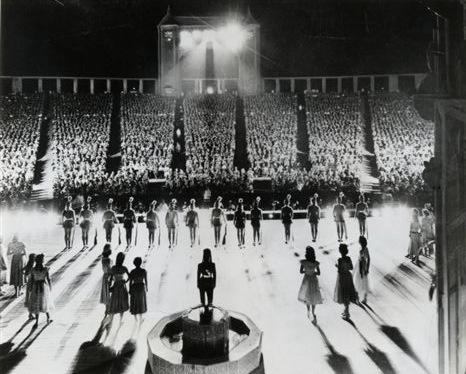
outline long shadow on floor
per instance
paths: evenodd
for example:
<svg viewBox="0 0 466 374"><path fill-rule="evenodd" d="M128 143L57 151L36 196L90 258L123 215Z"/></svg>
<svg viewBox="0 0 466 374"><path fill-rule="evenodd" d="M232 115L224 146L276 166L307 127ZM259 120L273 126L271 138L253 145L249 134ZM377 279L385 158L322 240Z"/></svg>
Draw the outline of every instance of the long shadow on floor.
<svg viewBox="0 0 466 374"><path fill-rule="evenodd" d="M400 330L397 327L388 325L374 310L369 304L365 303L362 306L362 308L374 322L378 325L382 333L386 336L396 345L407 355L417 363L426 373L430 373L428 369L424 365Z"/></svg>
<svg viewBox="0 0 466 374"><path fill-rule="evenodd" d="M4 356L0 358L0 366L2 369L2 374L6 374L9 373L19 365L27 355L27 350L39 336L47 327L50 324L47 324L39 329L33 327L27 336L10 352Z"/></svg>
<svg viewBox="0 0 466 374"><path fill-rule="evenodd" d="M9 354L12 349L14 345L13 341L23 330L28 324L32 322L32 321L33 320L29 319L27 321L23 323L23 324L8 340L1 344L0 345L0 357L4 356Z"/></svg>
<svg viewBox="0 0 466 374"><path fill-rule="evenodd" d="M118 352L109 346L107 346L100 342L102 335L110 329L111 327L104 319L95 336L91 341L84 342L80 347L73 364L71 371L72 374L84 373L89 374L123 374L131 362L136 348L136 342L132 339L128 339L123 346Z"/></svg>
<svg viewBox="0 0 466 374"><path fill-rule="evenodd" d="M366 344L365 352L374 363L378 367L382 373L387 374L397 374L386 354L368 341L365 336L361 333L355 324L351 319L348 318L344 320L349 323L355 330L361 338Z"/></svg>
<svg viewBox="0 0 466 374"><path fill-rule="evenodd" d="M326 346L330 353L327 356L327 361L329 365L336 374L353 374L353 370L352 370L350 362L347 357L338 353L328 339L324 331L320 327L316 322L315 326L320 334Z"/></svg>

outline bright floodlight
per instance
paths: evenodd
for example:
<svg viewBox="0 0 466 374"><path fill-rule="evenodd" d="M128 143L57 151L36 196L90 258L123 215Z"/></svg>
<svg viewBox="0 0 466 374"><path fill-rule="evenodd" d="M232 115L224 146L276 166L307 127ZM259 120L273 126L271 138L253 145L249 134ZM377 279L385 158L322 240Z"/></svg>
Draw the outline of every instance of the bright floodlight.
<svg viewBox="0 0 466 374"><path fill-rule="evenodd" d="M208 86L206 90L207 94L211 95L212 94L214 93L214 90L212 86Z"/></svg>
<svg viewBox="0 0 466 374"><path fill-rule="evenodd" d="M227 26L219 30L218 35L220 40L223 45L230 49L234 51L238 51L243 45L246 39L246 32L239 24L235 23L229 23Z"/></svg>
<svg viewBox="0 0 466 374"><path fill-rule="evenodd" d="M197 44L199 44L202 40L202 32L199 30L194 30L192 33L193 41Z"/></svg>
<svg viewBox="0 0 466 374"><path fill-rule="evenodd" d="M193 37L190 31L181 31L180 34L180 47L185 49L190 48L193 46Z"/></svg>

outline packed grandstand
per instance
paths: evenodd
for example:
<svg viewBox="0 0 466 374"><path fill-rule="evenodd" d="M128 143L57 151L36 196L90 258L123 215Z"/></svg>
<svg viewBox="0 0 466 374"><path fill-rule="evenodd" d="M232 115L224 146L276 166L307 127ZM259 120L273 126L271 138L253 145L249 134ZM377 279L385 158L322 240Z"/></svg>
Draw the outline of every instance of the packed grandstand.
<svg viewBox="0 0 466 374"><path fill-rule="evenodd" d="M410 97L402 93L370 93L365 97L369 104L371 126L367 127L363 120L365 113L361 102L364 98L362 94L323 94L308 91L305 95L305 108L298 108L297 95L289 93L273 93L242 97L244 108L243 116L246 128L247 168L235 166L236 110L237 97L233 94L194 95L183 98L182 122L185 130L184 137L178 141L184 143L186 166L181 168L172 165L173 153L179 151L175 131L175 100L151 94L127 93L119 97L119 145L121 160L116 171L106 168L110 138L114 94L12 94L1 97L0 148L0 193L2 199L28 199L31 195L37 150L45 106L49 106L52 165L55 197L73 194L121 195L146 193L151 179L157 177L165 179L167 191L200 192L207 190L252 192L254 178L270 178L273 192L359 190L362 170L361 165L366 151L363 140L369 128L376 162L375 176L379 179L380 192L394 195L413 194L425 188L422 174L424 163L433 156L434 124L419 117ZM308 165L301 165L297 158L297 110L305 110L309 146Z"/></svg>

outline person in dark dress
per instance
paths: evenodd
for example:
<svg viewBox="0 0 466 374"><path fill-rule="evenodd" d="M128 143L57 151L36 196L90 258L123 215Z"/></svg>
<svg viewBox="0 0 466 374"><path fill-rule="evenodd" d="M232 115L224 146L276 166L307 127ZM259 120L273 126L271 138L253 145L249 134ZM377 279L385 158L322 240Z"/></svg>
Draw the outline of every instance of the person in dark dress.
<svg viewBox="0 0 466 374"><path fill-rule="evenodd" d="M320 218L320 208L318 205L318 194L316 193L313 198L310 199L310 204L307 209L307 217L309 221L311 228L312 242L316 242L317 237L318 233L318 225Z"/></svg>
<svg viewBox="0 0 466 374"><path fill-rule="evenodd" d="M21 290L24 284L24 277L23 270L24 258L26 255L25 244L19 241L16 235L12 238L12 242L8 245L7 254L8 256L12 256L11 258L10 275L10 279L9 283L14 286L15 292L15 297L17 297L21 294Z"/></svg>
<svg viewBox="0 0 466 374"><path fill-rule="evenodd" d="M198 264L197 279L197 286L199 290L201 303L205 308L212 306L213 300L213 292L216 285L216 270L215 263L212 262L212 258L210 249L206 248L203 252L203 258L202 262ZM206 294L207 296L207 304L206 301Z"/></svg>
<svg viewBox="0 0 466 374"><path fill-rule="evenodd" d="M168 231L168 233L169 249L171 249L176 245L177 239L178 218L178 214L176 210L176 199L172 199L172 200L170 204L169 209L166 214L165 221Z"/></svg>
<svg viewBox="0 0 466 374"><path fill-rule="evenodd" d="M351 259L348 255L348 249L347 245L342 243L339 247L339 251L341 255L336 265L338 271L334 294L334 301L345 306L342 315L343 318L350 318L349 307L350 302L355 303L359 300L354 286L352 273L353 267Z"/></svg>
<svg viewBox="0 0 466 374"><path fill-rule="evenodd" d="M368 205L365 201L365 196L361 193L359 197L359 201L356 205L355 214L355 216L359 223L359 226L360 236L366 237L367 232L366 227L366 220L369 214Z"/></svg>
<svg viewBox="0 0 466 374"><path fill-rule="evenodd" d="M256 243L256 238L258 243L260 246L261 244L262 239L261 232L261 222L263 218L262 215L262 211L259 206L260 204L260 197L256 197L256 199L250 212L251 221L251 225L253 229L253 244L255 247Z"/></svg>
<svg viewBox="0 0 466 374"><path fill-rule="evenodd" d="M196 210L195 202L196 203L195 199L191 199L189 207L187 212L185 216L185 223L188 228L189 228L191 245L192 248L195 244L196 239L197 235L197 230L199 226L199 218L198 213Z"/></svg>
<svg viewBox="0 0 466 374"><path fill-rule="evenodd" d="M223 210L222 199L221 197L218 197L215 203L211 213L211 224L214 229L215 248L217 248L220 244L221 229L223 224L226 224L226 220L225 215Z"/></svg>
<svg viewBox="0 0 466 374"><path fill-rule="evenodd" d="M130 301L130 313L134 315L137 321L139 315L140 322L142 319L142 314L146 313L147 307L146 294L148 290L147 281L147 274L146 270L141 268L142 262L141 257L136 257L133 261L135 268L130 272L129 277Z"/></svg>
<svg viewBox="0 0 466 374"><path fill-rule="evenodd" d="M233 223L237 230L238 246L241 248L245 248L245 230L246 214L244 210L243 201L242 197L238 201L238 205L234 214Z"/></svg>
<svg viewBox="0 0 466 374"><path fill-rule="evenodd" d="M89 234L90 228L92 224L93 215L93 211L91 207L91 197L87 197L87 202L83 209L81 211L80 216L81 220L80 225L82 232L82 239L83 245L84 247L88 247L89 241Z"/></svg>
<svg viewBox="0 0 466 374"><path fill-rule="evenodd" d="M344 216L345 212L345 207L342 203L342 198L338 196L336 203L333 208L333 216L336 223L338 242L342 242L343 241L343 237L345 230L345 220Z"/></svg>
<svg viewBox="0 0 466 374"><path fill-rule="evenodd" d="M62 214L62 225L64 229L65 250L66 249L70 249L72 244L71 242L72 240L72 231L74 227L75 223L75 212L72 208L71 195L68 199L67 203L64 210Z"/></svg>
<svg viewBox="0 0 466 374"><path fill-rule="evenodd" d="M159 242L160 240L160 221L158 215L156 211L156 206L157 202L155 200L150 204L150 208L149 210L146 214L146 226L148 230L149 236L149 248L152 248L154 246L155 236L155 232L158 228L159 232Z"/></svg>
<svg viewBox="0 0 466 374"><path fill-rule="evenodd" d="M112 315L112 319L115 314L120 313L120 319L122 319L124 312L128 311L129 309L128 293L126 287L126 281L125 276L129 276L128 269L123 265L125 257L124 252L119 252L117 255L115 265L111 268L109 281L110 287L110 291L111 295L108 310L108 314Z"/></svg>
<svg viewBox="0 0 466 374"><path fill-rule="evenodd" d="M287 195L287 197L284 202L284 205L281 210L281 219L284 226L285 234L285 245L286 243L287 245L290 240L291 236L291 225L293 222L293 218L294 214L293 210L291 206L291 195Z"/></svg>
<svg viewBox="0 0 466 374"><path fill-rule="evenodd" d="M111 243L112 237L112 233L113 229L118 222L118 220L115 213L112 208L113 201L114 200L110 198L107 205L107 209L108 210L104 211L102 221L103 219L103 227L105 231L106 235L106 239L107 243Z"/></svg>
<svg viewBox="0 0 466 374"><path fill-rule="evenodd" d="M123 224L126 234L126 239L127 247L128 249L131 245L132 239L132 232L135 224L137 224L136 215L134 209L133 210L132 205L134 198L130 196L126 210L123 213Z"/></svg>

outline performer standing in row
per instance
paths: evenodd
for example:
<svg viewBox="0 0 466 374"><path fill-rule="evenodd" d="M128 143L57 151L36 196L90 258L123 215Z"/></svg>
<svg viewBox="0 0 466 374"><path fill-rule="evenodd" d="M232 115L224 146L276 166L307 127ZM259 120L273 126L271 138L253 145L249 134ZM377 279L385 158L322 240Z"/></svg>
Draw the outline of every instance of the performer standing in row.
<svg viewBox="0 0 466 374"><path fill-rule="evenodd" d="M418 256L421 249L421 226L419 222L419 212L417 209L413 209L412 214L412 220L410 224L409 236L410 240L408 251L408 255L406 257L410 258L413 263L419 264Z"/></svg>
<svg viewBox="0 0 466 374"><path fill-rule="evenodd" d="M90 228L92 224L93 215L93 211L90 204L91 200L91 197L87 197L87 202L83 209L81 210L80 217L81 219L80 226L82 230L82 239L83 245L84 247L88 247L89 238L89 234Z"/></svg>
<svg viewBox="0 0 466 374"><path fill-rule="evenodd" d="M105 230L107 243L111 243L112 237L112 232L114 227L118 222L118 220L115 213L112 208L113 201L114 200L110 198L107 205L107 209L108 210L104 211L102 221L103 219L103 227Z"/></svg>
<svg viewBox="0 0 466 374"><path fill-rule="evenodd" d="M196 203L195 199L191 199L189 207L187 212L185 216L185 223L188 228L190 233L191 247L195 246L195 242L197 235L197 229L199 226L199 218L198 213L196 210L195 201Z"/></svg>
<svg viewBox="0 0 466 374"><path fill-rule="evenodd" d="M245 248L245 230L246 214L244 210L243 203L243 199L239 197L238 204L238 205L234 214L234 226L235 226L237 230L238 246L241 248Z"/></svg>
<svg viewBox="0 0 466 374"><path fill-rule="evenodd" d="M71 247L72 235L72 230L74 229L75 221L75 213L71 205L71 201L72 199L70 195L69 197L64 210L62 214L62 225L64 229L65 237L64 236L65 242L65 249L70 249Z"/></svg>
<svg viewBox="0 0 466 374"><path fill-rule="evenodd" d="M310 204L307 209L307 217L309 221L311 227L312 241L315 242L318 234L318 225L320 218L320 208L317 201L318 195L319 194L315 193L313 198L310 199Z"/></svg>
<svg viewBox="0 0 466 374"><path fill-rule="evenodd" d="M258 196L256 199L250 212L251 218L251 224L253 231L253 244L255 247L256 243L256 238L258 243L260 246L261 244L262 239L261 234L261 222L263 218L262 213L262 211L259 206L261 198Z"/></svg>
<svg viewBox="0 0 466 374"><path fill-rule="evenodd" d="M211 215L211 225L213 226L214 230L215 247L218 247L220 244L221 229L223 224L226 224L226 218L223 209L222 200L223 199L219 196L216 201L212 210Z"/></svg>
<svg viewBox="0 0 466 374"><path fill-rule="evenodd" d="M339 194L340 202L345 208L346 210L346 200L345 196L343 192L340 192ZM346 220L344 218L343 223L343 230L345 237L346 241L348 239L347 230Z"/></svg>
<svg viewBox="0 0 466 374"><path fill-rule="evenodd" d="M294 213L292 208L291 205L291 195L288 194L285 200L284 201L284 205L281 210L281 219L284 226L285 234L285 244L286 244L290 241L291 235L291 225L293 222Z"/></svg>
<svg viewBox="0 0 466 374"><path fill-rule="evenodd" d="M356 209L355 216L359 222L359 226L360 236L366 237L367 235L366 222L369 212L368 208L368 204L365 202L365 198L363 194L361 193L359 197L359 201L356 205Z"/></svg>
<svg viewBox="0 0 466 374"><path fill-rule="evenodd" d="M148 230L149 234L149 248L152 248L154 245L155 236L155 232L158 228L160 230L160 221L158 215L156 211L156 203L158 203L154 200L150 205L150 208L146 215L146 226ZM160 231L159 232L159 238L160 236Z"/></svg>
<svg viewBox="0 0 466 374"><path fill-rule="evenodd" d="M343 235L345 231L345 220L344 216L345 212L345 207L342 203L342 198L340 195L337 199L336 203L333 208L333 216L336 223L338 242L342 242L343 240Z"/></svg>
<svg viewBox="0 0 466 374"><path fill-rule="evenodd" d="M170 249L172 249L177 243L177 237L178 217L178 213L176 210L176 204L177 200L173 198L170 204L169 209L166 214L165 221L168 231L169 250Z"/></svg>
<svg viewBox="0 0 466 374"><path fill-rule="evenodd" d="M433 245L435 238L435 220L433 215L428 209L424 208L422 211L423 216L421 220L421 237L422 247L426 256L430 256L433 251Z"/></svg>
<svg viewBox="0 0 466 374"><path fill-rule="evenodd" d="M128 249L131 245L132 239L132 233L134 226L137 222L136 219L136 215L134 209L132 208L132 204L135 198L131 197L130 196L128 203L127 208L123 213L123 221L124 219L123 225L125 229L126 235L126 239L127 247Z"/></svg>

